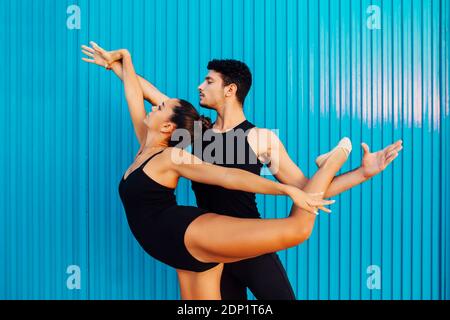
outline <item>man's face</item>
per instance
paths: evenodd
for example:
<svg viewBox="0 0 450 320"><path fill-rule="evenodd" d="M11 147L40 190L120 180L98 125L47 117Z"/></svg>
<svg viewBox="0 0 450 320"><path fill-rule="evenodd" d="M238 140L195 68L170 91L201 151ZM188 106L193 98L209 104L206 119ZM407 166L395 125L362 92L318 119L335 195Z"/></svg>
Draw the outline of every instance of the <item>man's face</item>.
<svg viewBox="0 0 450 320"><path fill-rule="evenodd" d="M199 104L203 107L216 110L219 106L223 105L225 97L225 89L227 89L223 87L223 81L221 75L217 71L210 70L202 83L198 86L200 100Z"/></svg>

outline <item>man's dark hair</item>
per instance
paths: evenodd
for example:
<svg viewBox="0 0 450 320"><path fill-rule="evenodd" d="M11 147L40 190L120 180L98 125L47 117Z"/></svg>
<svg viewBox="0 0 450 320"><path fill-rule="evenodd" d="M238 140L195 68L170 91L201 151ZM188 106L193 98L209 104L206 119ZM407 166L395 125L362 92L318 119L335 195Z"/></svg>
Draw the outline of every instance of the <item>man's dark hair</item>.
<svg viewBox="0 0 450 320"><path fill-rule="evenodd" d="M215 71L221 74L225 86L229 85L233 83L237 86L237 90L236 95L239 102L243 104L252 84L252 75L247 65L241 61L229 59L221 60L214 59L208 63L207 69Z"/></svg>

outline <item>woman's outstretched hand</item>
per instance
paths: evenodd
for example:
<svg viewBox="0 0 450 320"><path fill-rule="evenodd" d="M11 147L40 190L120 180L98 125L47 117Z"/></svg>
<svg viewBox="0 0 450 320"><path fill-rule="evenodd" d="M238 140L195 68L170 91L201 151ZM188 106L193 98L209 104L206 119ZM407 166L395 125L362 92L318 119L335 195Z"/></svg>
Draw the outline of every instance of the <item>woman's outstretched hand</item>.
<svg viewBox="0 0 450 320"><path fill-rule="evenodd" d="M82 53L89 58L83 57L82 60L86 62L98 65L107 68L109 68L108 64L105 59L92 48L85 45L82 45Z"/></svg>
<svg viewBox="0 0 450 320"><path fill-rule="evenodd" d="M83 57L82 60L86 62L96 64L104 67L109 70L114 62L122 59L126 50L120 49L122 50L107 51L99 46L95 42L91 41L90 43L91 47L86 46L82 44L82 53L90 58Z"/></svg>
<svg viewBox="0 0 450 320"><path fill-rule="evenodd" d="M329 213L332 211L323 206L328 205L335 203L335 200L328 200L322 199L324 192L316 193L307 193L297 188L292 186L288 186L288 190L287 194L290 196L294 203L296 205L302 209L314 214L318 214L319 209Z"/></svg>

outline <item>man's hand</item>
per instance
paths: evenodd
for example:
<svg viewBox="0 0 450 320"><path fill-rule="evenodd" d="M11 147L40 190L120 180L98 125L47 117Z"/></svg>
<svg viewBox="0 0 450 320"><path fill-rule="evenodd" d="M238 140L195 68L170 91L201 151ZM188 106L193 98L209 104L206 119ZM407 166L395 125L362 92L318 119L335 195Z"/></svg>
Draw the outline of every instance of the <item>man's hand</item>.
<svg viewBox="0 0 450 320"><path fill-rule="evenodd" d="M361 171L366 179L370 178L386 169L387 166L397 157L399 152L403 149L402 140L398 140L397 142L388 146L382 150L374 153L371 153L367 144L363 142L361 145L364 151L364 155L362 161L361 167Z"/></svg>

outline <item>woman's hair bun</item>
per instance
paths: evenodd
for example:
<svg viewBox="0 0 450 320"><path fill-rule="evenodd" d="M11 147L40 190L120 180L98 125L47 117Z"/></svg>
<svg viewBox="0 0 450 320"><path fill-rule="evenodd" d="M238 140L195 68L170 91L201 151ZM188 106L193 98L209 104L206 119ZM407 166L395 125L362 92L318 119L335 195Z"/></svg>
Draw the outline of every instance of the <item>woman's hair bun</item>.
<svg viewBox="0 0 450 320"><path fill-rule="evenodd" d="M210 118L203 115L200 115L198 120L202 122L202 127L203 131L207 130L212 128L212 123Z"/></svg>

